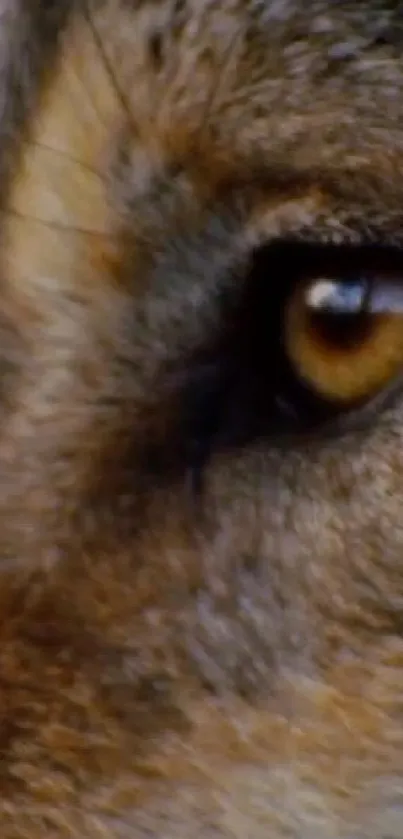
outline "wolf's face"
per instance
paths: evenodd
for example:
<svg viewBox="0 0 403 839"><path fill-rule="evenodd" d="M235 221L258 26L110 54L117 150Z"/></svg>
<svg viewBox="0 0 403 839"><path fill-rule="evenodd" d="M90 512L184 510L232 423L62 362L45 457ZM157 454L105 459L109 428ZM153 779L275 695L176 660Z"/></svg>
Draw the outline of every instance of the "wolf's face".
<svg viewBox="0 0 403 839"><path fill-rule="evenodd" d="M259 0L90 0L84 3L6 0L0 23L0 169L2 180L0 235L0 361L2 369L0 439L0 594L2 613L0 655L0 832L2 839L61 837L135 839L399 839L403 834L403 400L403 4L394 2Z"/></svg>

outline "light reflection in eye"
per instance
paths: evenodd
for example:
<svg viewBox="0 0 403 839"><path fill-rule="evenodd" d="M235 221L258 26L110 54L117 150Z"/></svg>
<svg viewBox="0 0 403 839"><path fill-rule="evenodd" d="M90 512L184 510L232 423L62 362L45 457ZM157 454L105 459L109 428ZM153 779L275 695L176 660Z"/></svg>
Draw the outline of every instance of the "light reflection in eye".
<svg viewBox="0 0 403 839"><path fill-rule="evenodd" d="M344 405L345 409L355 404L368 401L390 385L393 380L403 372L403 278L379 274L358 274L356 278L349 276L308 278L294 288L286 304L284 325L285 347L296 374L312 391L317 397Z"/></svg>
<svg viewBox="0 0 403 839"><path fill-rule="evenodd" d="M325 315L343 316L369 314L403 314L403 283L396 282L385 278L366 279L336 280L323 278L315 281L307 288L305 295L305 305L310 309L318 313Z"/></svg>

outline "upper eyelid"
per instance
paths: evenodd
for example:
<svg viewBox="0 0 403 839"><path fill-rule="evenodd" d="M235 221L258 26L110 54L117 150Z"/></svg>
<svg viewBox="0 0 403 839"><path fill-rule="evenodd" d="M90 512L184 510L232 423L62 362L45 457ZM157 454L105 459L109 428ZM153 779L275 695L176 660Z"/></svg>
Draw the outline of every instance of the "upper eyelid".
<svg viewBox="0 0 403 839"><path fill-rule="evenodd" d="M372 275L379 273L384 273L386 277L401 276L403 282L403 240L401 246L387 242L384 238L376 240L363 238L359 241L351 242L348 236L337 241L329 241L313 228L307 236L303 230L299 235L288 238L269 241L266 246L275 254L276 250L287 262L291 263L298 257L302 261L300 265L303 274L307 275L311 269L316 273L316 266L322 265L326 268L328 273L348 270L352 271L356 270L367 271ZM256 251L262 249L258 247Z"/></svg>

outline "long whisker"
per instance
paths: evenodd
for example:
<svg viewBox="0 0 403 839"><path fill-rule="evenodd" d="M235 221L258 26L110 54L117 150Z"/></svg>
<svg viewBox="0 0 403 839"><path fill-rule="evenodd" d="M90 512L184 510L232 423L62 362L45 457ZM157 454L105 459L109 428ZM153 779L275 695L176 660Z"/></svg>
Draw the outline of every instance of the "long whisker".
<svg viewBox="0 0 403 839"><path fill-rule="evenodd" d="M76 66L70 70L80 84L81 90L85 93L85 98L92 111L95 115L101 127L106 128L106 122L104 116L97 105L96 96L91 96L91 92L88 85L88 81L83 79Z"/></svg>
<svg viewBox="0 0 403 839"><path fill-rule="evenodd" d="M29 146L30 145L35 146L51 153L65 158L84 170L89 172L98 178L102 183L106 183L106 181L98 170L68 152L64 150L60 150L42 142L30 139L27 140Z"/></svg>
<svg viewBox="0 0 403 839"><path fill-rule="evenodd" d="M23 213L11 207L8 207L4 209L0 209L0 215L13 217L21 220L40 225L66 233L73 233L84 236L91 236L114 241L113 236L103 231L94 229L82 228L74 225L64 224L61 222L43 219Z"/></svg>
<svg viewBox="0 0 403 839"><path fill-rule="evenodd" d="M230 40L226 50L224 51L223 58L218 78L213 74L212 82L210 89L207 93L206 99L201 114L200 124L201 128L201 137L204 137L209 125L209 119L211 114L223 88L223 84L231 72L233 60L236 58L236 48L242 37L242 30L238 28Z"/></svg>
<svg viewBox="0 0 403 839"><path fill-rule="evenodd" d="M102 39L93 19L90 8L91 0L85 0L83 7L83 12L84 16L100 55L110 82L117 98L121 105L123 112L127 117L136 134L131 108L129 101L125 95L113 69L112 65L105 49Z"/></svg>

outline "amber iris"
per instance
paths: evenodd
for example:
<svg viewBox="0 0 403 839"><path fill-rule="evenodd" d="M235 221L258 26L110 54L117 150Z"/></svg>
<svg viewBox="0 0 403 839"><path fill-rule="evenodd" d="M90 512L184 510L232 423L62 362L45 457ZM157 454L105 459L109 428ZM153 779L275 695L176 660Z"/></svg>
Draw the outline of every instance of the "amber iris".
<svg viewBox="0 0 403 839"><path fill-rule="evenodd" d="M298 377L320 398L346 406L368 400L387 387L403 366L403 284L384 278L325 278L299 282L288 300L284 312L284 347Z"/></svg>

